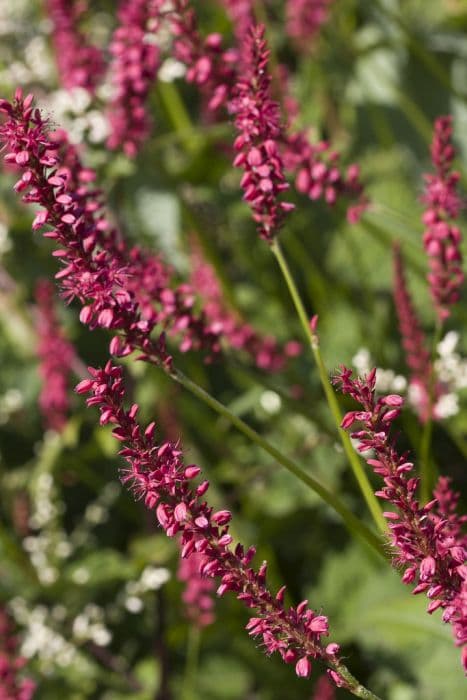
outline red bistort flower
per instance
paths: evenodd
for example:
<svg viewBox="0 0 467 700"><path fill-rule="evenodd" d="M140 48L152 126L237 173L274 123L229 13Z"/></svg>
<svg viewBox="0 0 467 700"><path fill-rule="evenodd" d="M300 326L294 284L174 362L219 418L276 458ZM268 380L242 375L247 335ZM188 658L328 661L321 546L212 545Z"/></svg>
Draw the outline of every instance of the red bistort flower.
<svg viewBox="0 0 467 700"><path fill-rule="evenodd" d="M450 314L450 307L459 300L461 287L464 279L462 268L461 239L461 231L455 223L460 213L461 201L456 189L461 173L451 170L456 151L452 144L452 117L444 116L437 119L431 148L432 160L436 173L425 175L426 186L422 200L427 206L422 220L426 227L423 240L430 264L430 272L428 276L432 298L440 321L445 320Z"/></svg>

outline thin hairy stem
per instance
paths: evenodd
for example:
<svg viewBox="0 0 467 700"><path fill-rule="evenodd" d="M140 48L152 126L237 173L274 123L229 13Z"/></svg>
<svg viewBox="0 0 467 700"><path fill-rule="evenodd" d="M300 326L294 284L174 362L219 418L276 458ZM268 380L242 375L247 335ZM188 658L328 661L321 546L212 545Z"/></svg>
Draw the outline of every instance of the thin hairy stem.
<svg viewBox="0 0 467 700"><path fill-rule="evenodd" d="M316 364L323 389L341 441L357 482L377 527L384 534L387 530L386 524L382 515L382 511L367 477L362 464L352 445L348 436L341 428L342 415L324 363L322 357L317 336L312 330L302 301L286 259L276 238L271 245L271 249L276 258L291 296L301 324L311 349L314 360Z"/></svg>

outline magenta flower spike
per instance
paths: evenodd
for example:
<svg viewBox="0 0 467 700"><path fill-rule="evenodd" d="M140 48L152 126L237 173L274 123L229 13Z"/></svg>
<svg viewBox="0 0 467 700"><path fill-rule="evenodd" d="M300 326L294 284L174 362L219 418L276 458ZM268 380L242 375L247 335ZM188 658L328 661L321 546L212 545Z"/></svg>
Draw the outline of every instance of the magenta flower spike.
<svg viewBox="0 0 467 700"><path fill-rule="evenodd" d="M11 620L4 607L0 605L0 700L32 700L36 689L36 685L31 679L27 678L21 677L21 672L27 660L18 655L18 642L13 632L13 626Z"/></svg>
<svg viewBox="0 0 467 700"><path fill-rule="evenodd" d="M104 75L105 67L103 55L100 49L87 43L86 39L79 27L80 18L86 11L88 7L87 0L72 1L68 0L46 0L46 9L52 24L52 38L59 75L62 85L67 89L81 87L93 93Z"/></svg>
<svg viewBox="0 0 467 700"><path fill-rule="evenodd" d="M35 298L37 307L36 312L37 352L40 363L39 368L42 384L39 400L39 407L46 427L59 432L63 429L67 421L70 404L69 392L70 388L70 378L74 368L76 368L77 358L73 345L65 336L58 320L55 309L55 297L53 284L46 280L40 280L36 287Z"/></svg>
<svg viewBox="0 0 467 700"><path fill-rule="evenodd" d="M451 493L446 497L446 482L438 484L434 499L425 505L419 503L416 496L419 479L413 475L414 464L407 459L407 454L400 455L390 434L391 425L400 413L403 405L403 398L393 394L376 399L375 393L376 370L372 370L366 378L353 378L351 370L343 367L334 380L342 392L351 396L359 405L361 409L345 414L341 427L349 431L355 423L360 424L359 429L351 433L351 437L359 441L358 449L377 475L383 479L385 485L375 494L393 508L383 513L388 521L391 543L394 550L394 565L404 571L402 581L407 584L415 584L413 594L425 593L429 601L427 612L431 614L440 607L443 611L442 620L452 625L456 645L463 647L462 662L467 674L467 656L465 648L467 641L467 552L465 535L460 535L458 526L464 519L450 518L455 498Z"/></svg>
<svg viewBox="0 0 467 700"><path fill-rule="evenodd" d="M279 199L282 193L289 188L284 175L284 169L279 144L283 134L278 103L272 99L270 89L271 77L268 71L269 52L266 45L264 25L253 25L246 39L243 54L242 76L238 80L229 108L234 117L236 129L239 133L234 144L236 155L234 165L241 168L244 172L241 182L245 200L249 203L261 237L271 243L283 222L285 214L293 209L294 205Z"/></svg>
<svg viewBox="0 0 467 700"><path fill-rule="evenodd" d="M306 195L313 201L322 199L332 208L339 199L345 199L350 202L347 208L347 220L352 224L358 222L360 218L369 205L360 177L359 165L351 164L344 173L339 163L340 157L339 153L331 148L329 142L323 141L314 144L310 142L306 132L302 131L292 131L283 138L282 152L284 165L287 172L293 174L297 191Z"/></svg>
<svg viewBox="0 0 467 700"><path fill-rule="evenodd" d="M254 15L253 0L219 0L220 4L223 5L232 23L233 31L238 42L241 43L247 35L250 28L254 21Z"/></svg>
<svg viewBox="0 0 467 700"><path fill-rule="evenodd" d="M303 51L309 52L320 30L321 26L329 20L330 7L334 0L286 0L286 29L287 33L298 47Z"/></svg>
<svg viewBox="0 0 467 700"><path fill-rule="evenodd" d="M186 80L198 87L202 96L204 110L207 116L213 117L219 109L225 106L232 93L236 79L239 55L237 49L224 49L222 35L216 32L202 37L198 29L196 15L188 0L173 0L173 7L168 16L171 32L174 38L173 47L173 56L186 66Z"/></svg>
<svg viewBox="0 0 467 700"><path fill-rule="evenodd" d="M159 524L169 537L180 536L182 558L190 558L194 553L198 556L199 574L203 577L220 579L217 592L220 597L230 590L254 613L246 627L251 636L260 638L268 654L278 652L286 663L294 663L297 676L308 677L311 671L311 659L319 659L332 669L338 682L346 684L337 672L339 648L337 644L324 645L323 639L328 633L328 622L326 617L310 609L306 600L295 607L284 606L285 586L273 595L266 586L267 565L265 561L257 571L250 566L255 553L253 546L246 550L239 544L231 550L232 537L229 533L230 512L225 510L215 511L204 498L209 486L208 481L201 481L197 487L191 482L202 473L197 465L184 465L179 445L168 442L161 444L155 442L155 424L151 423L144 429L136 420L138 405L134 404L127 411L124 406L123 368L115 366L109 361L104 369L89 369L92 378L83 380L75 389L80 394L90 394L86 404L99 407L101 424L112 424L114 437L123 444L119 454L126 460L126 466L122 471L122 479L156 516Z"/></svg>
<svg viewBox="0 0 467 700"><path fill-rule="evenodd" d="M252 326L244 322L227 304L221 286L213 268L204 258L200 246L192 239L191 266L191 285L197 292L202 301L204 314L213 331L218 333L232 348L244 350L251 356L259 368L272 372L282 370L288 358L298 355L301 351L301 345L295 341L289 341L282 350L273 336L264 337L258 334Z"/></svg>
<svg viewBox="0 0 467 700"><path fill-rule="evenodd" d="M44 236L57 242L59 248L53 253L59 260L62 266L56 277L60 284L63 298L68 302L78 298L82 305L80 320L92 329L98 327L114 330L116 334L111 343L111 353L122 357L137 349L154 362L170 366L172 357L167 353L163 332L156 341L150 336L157 324L162 330L181 337L180 350L205 349L211 354L219 352L219 335L205 323L204 317L193 312L195 295L190 285L180 285L173 289L167 284L172 275L158 257L136 248L128 250L124 241L105 216L101 194L90 186L95 178L95 172L81 165L76 148L69 144L63 132L48 133L47 122L32 105L32 95L24 98L19 90L13 102L0 101L0 109L8 118L0 128L0 138L7 150L4 160L17 167L22 173L15 186L15 191L23 193L23 202L37 204L42 207L34 219L33 230L45 229Z"/></svg>
<svg viewBox="0 0 467 700"><path fill-rule="evenodd" d="M185 605L186 616L194 626L201 629L210 625L215 621L214 602L215 583L212 579L204 577L199 573L207 561L204 555L194 551L190 555L180 558L177 577L181 581L186 585L182 594L182 600Z"/></svg>
<svg viewBox="0 0 467 700"><path fill-rule="evenodd" d="M119 25L113 35L110 45L111 61L110 68L114 89L114 95L109 106L108 115L111 131L107 144L110 149L122 148L128 157L135 157L140 147L150 132L150 120L146 105L150 89L155 81L161 60L161 49L152 41L148 41L148 35L155 37L160 25L160 16L165 0L121 0L118 11Z"/></svg>
<svg viewBox="0 0 467 700"><path fill-rule="evenodd" d="M399 324L399 329L405 354L406 364L410 372L409 382L416 397L414 404L421 421L426 422L434 410L429 405L435 402L430 401L430 377L433 370L429 351L428 351L425 337L408 288L400 246L396 244L393 249L394 275L393 290L394 302ZM435 384L434 388L437 399L439 396L439 388Z"/></svg>
<svg viewBox="0 0 467 700"><path fill-rule="evenodd" d="M431 157L436 174L425 174L425 190L422 200L426 207L423 217L425 228L423 240L426 252L429 258L430 271L428 280L439 321L444 321L450 314L450 307L460 299L460 291L464 278L462 269L461 232L456 224L461 208L461 200L457 192L457 186L460 176L459 172L452 170L455 151L452 141L452 116L443 116L436 119L431 150Z"/></svg>

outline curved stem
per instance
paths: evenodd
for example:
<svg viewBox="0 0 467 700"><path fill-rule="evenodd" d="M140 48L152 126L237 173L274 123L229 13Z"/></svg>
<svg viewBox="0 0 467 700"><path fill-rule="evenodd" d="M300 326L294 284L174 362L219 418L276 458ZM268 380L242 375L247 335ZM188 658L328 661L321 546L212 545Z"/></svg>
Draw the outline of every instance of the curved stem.
<svg viewBox="0 0 467 700"><path fill-rule="evenodd" d="M195 625L190 625L188 633L186 662L181 695L182 700L193 700L196 696L195 687L197 666L198 666L201 636L201 629Z"/></svg>
<svg viewBox="0 0 467 700"><path fill-rule="evenodd" d="M381 556L387 558L381 538L356 517L339 498L292 460L282 453L240 418L234 414L225 406L178 370L172 369L169 374L172 378L209 406L220 415L224 417L241 432L270 455L280 464L302 481L306 486L310 488L341 517L349 531L352 535L357 536Z"/></svg>
<svg viewBox="0 0 467 700"><path fill-rule="evenodd" d="M345 682L346 689L355 696L367 700L381 700L378 696L364 686L354 677L343 663L340 662L335 664L334 669Z"/></svg>
<svg viewBox="0 0 467 700"><path fill-rule="evenodd" d="M340 428L342 418L337 399L329 379L321 354L317 335L312 330L302 301L287 262L276 238L270 246L272 251L275 256L285 280L294 304L303 329L311 349L319 374L320 380L331 412L333 417L346 455L349 461L358 484L377 527L383 533L387 532L387 527L379 504L375 496L362 464L352 445L349 437L345 431Z"/></svg>

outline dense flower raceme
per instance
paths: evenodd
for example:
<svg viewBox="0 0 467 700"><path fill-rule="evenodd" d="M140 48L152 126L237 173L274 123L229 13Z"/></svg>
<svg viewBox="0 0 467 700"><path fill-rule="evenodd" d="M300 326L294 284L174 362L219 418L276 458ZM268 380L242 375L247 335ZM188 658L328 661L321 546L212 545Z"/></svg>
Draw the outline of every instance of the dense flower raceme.
<svg viewBox="0 0 467 700"><path fill-rule="evenodd" d="M26 660L19 656L17 652L17 640L14 635L11 621L4 607L0 605L0 700L31 700L35 692L35 684L30 678L21 678L20 675L21 670L24 666Z"/></svg>
<svg viewBox="0 0 467 700"><path fill-rule="evenodd" d="M46 8L52 23L52 37L60 80L66 89L81 87L93 92L99 83L105 71L105 65L102 52L95 46L88 44L84 35L79 28L79 19L87 9L87 0L46 0Z"/></svg>
<svg viewBox="0 0 467 700"><path fill-rule="evenodd" d="M258 334L251 325L244 322L226 302L223 291L213 268L205 259L199 246L193 238L191 244L191 284L202 300L204 313L212 328L217 333L234 348L243 350L253 357L257 366L265 370L276 371L282 369L288 357L297 356L301 351L301 345L295 341L289 341L282 350L275 339L270 336L265 337Z"/></svg>
<svg viewBox="0 0 467 700"><path fill-rule="evenodd" d="M271 97L270 83L271 78L268 72L268 60L269 54L264 36L265 31L262 25L253 25L245 41L243 53L242 77L238 80L235 91L235 96L228 107L234 116L236 129L239 133L234 144L236 155L234 165L243 169L244 173L241 182L245 200L249 203L261 237L271 242L281 226L285 214L294 208L293 204L278 199L289 186L285 179L279 144L283 132L281 124L279 105Z"/></svg>
<svg viewBox="0 0 467 700"><path fill-rule="evenodd" d="M256 572L250 565L255 553L254 547L246 550L239 544L231 551L232 538L229 532L230 512L223 510L215 512L203 498L210 485L205 480L195 487L192 482L202 471L195 465L185 466L178 446L168 442L158 446L154 440L155 424L151 423L144 430L136 420L139 405L133 404L128 410L124 408L123 370L109 361L104 369L89 369L92 378L81 381L76 388L77 393L92 395L87 400L88 406L99 406L101 424L112 424L114 437L125 445L120 452L128 464L122 472L122 478L156 515L159 523L169 537L180 536L183 558L196 554L203 556L200 571L201 576L220 578L218 596L232 590L256 615L246 624L250 635L261 638L267 653L279 652L285 662L295 664L297 675L307 677L311 671L310 658L320 658L331 670L332 678L338 683L345 684L335 669L339 667L337 656L339 649L337 643L323 646L322 637L328 635L328 622L326 617L312 611L305 600L296 607L284 607L284 586L274 596L266 586L266 562Z"/></svg>
<svg viewBox="0 0 467 700"><path fill-rule="evenodd" d="M46 427L58 431L63 429L67 421L70 404L69 392L71 375L77 364L77 358L72 344L65 336L55 310L55 296L53 284L46 280L40 280L35 289L36 311L37 353L40 362L39 369L42 381L42 385L39 400L39 406Z"/></svg>
<svg viewBox="0 0 467 700"><path fill-rule="evenodd" d="M283 137L282 153L285 170L295 176L295 186L298 192L305 194L312 200L323 199L328 205L333 206L339 199L344 198L350 202L347 208L347 218L350 223L356 223L368 206L368 201L360 177L360 172L358 164L351 164L344 173L339 164L340 157L339 153L331 148L329 143L325 141L311 143L305 131L295 131L291 129L289 133Z"/></svg>
<svg viewBox="0 0 467 700"><path fill-rule="evenodd" d="M436 417L436 413L430 405L434 401L430 401L430 380L433 370L429 352L426 346L426 340L408 289L403 261L400 247L397 243L393 248L394 260L394 274L393 291L395 307L399 323L400 334L405 354L406 364L410 372L409 385L409 397L423 423L430 417ZM433 389L438 396L440 392L439 385L435 384Z"/></svg>
<svg viewBox="0 0 467 700"><path fill-rule="evenodd" d="M330 9L333 0L287 0L286 5L286 31L300 49L308 52L312 47L322 25L328 21Z"/></svg>
<svg viewBox="0 0 467 700"><path fill-rule="evenodd" d="M461 208L461 200L457 192L457 186L460 176L459 172L451 170L455 153L452 143L452 119L449 115L436 119L431 151L432 160L436 173L425 175L426 186L422 199L426 206L422 221L425 225L424 246L430 261L430 271L428 278L431 292L440 322L450 315L449 307L458 301L464 277L462 270L461 237L460 229L455 223Z"/></svg>
<svg viewBox="0 0 467 700"><path fill-rule="evenodd" d="M238 42L242 42L245 38L254 20L253 0L219 0L220 4L224 7L232 23L233 30Z"/></svg>
<svg viewBox="0 0 467 700"><path fill-rule="evenodd" d="M346 414L342 423L343 429L350 429L356 422L361 424L361 428L350 435L359 442L359 452L370 454L365 460L384 481L384 487L375 494L396 508L383 513L388 521L392 542L395 552L395 564L404 568L403 583L415 583L414 594L425 592L429 600L428 612L432 613L439 608L443 608L443 620L452 624L456 644L463 647L462 660L467 673L467 549L465 536L460 534L460 527L466 518L458 518L452 511L457 499L454 494L446 495L446 482L440 482L433 500L423 506L418 502L416 495L419 479L411 475L414 465L407 460L407 455L399 455L390 434L391 425L400 413L404 401L400 396L392 394L376 399L375 394L375 369L365 378L353 378L351 370L344 367L334 381L340 386L342 392L349 395L360 404L361 409Z"/></svg>
<svg viewBox="0 0 467 700"><path fill-rule="evenodd" d="M224 49L223 44L223 36L218 33L212 33L203 38L198 29L195 11L190 6L189 0L172 0L172 11L168 14L168 18L171 32L174 38L172 52L174 58L186 66L186 78L188 82L196 85L199 89L203 98L203 106L207 114L211 113L215 115L220 108L224 107L231 94L236 80L239 52L234 48Z"/></svg>
<svg viewBox="0 0 467 700"><path fill-rule="evenodd" d="M146 104L149 91L155 80L161 61L161 51L154 41L155 35L159 28L161 11L166 0L122 0L118 10L119 25L113 35L110 45L111 60L110 71L114 88L114 95L109 106L108 115L111 132L107 142L108 146L113 149L122 147L127 156L134 157L142 143L147 138L150 128L150 121Z"/></svg>
<svg viewBox="0 0 467 700"><path fill-rule="evenodd" d="M19 192L24 192L23 201L43 206L33 221L33 230L49 226L44 235L57 241L61 247L53 254L61 260L63 266L57 276L62 288L62 295L68 302L76 298L84 305L79 319L92 328L99 327L113 329L124 339L116 336L111 345L113 354L126 355L136 348L150 354L154 360L170 365L171 359L166 350L163 335L156 342L150 336L157 323L172 333L181 334L180 350L206 348L210 354L219 351L219 337L205 325L203 317L193 313L194 295L190 286L182 285L173 289L166 286L166 270L159 259L136 248L129 250L105 217L98 191L87 188L95 177L94 172L81 166L75 148L66 143L62 133L49 134L39 111L32 108L32 97L23 98L19 91L14 102L0 101L0 109L9 117L0 129L0 137L8 151L4 159L24 171L14 188ZM150 302L160 303L158 309L152 311Z"/></svg>
<svg viewBox="0 0 467 700"><path fill-rule="evenodd" d="M215 590L215 582L211 579L201 575L202 568L209 563L209 559L202 554L194 551L188 556L180 558L177 577L186 585L182 594L182 599L185 605L186 616L195 627L202 628L212 624L215 620L213 594Z"/></svg>

